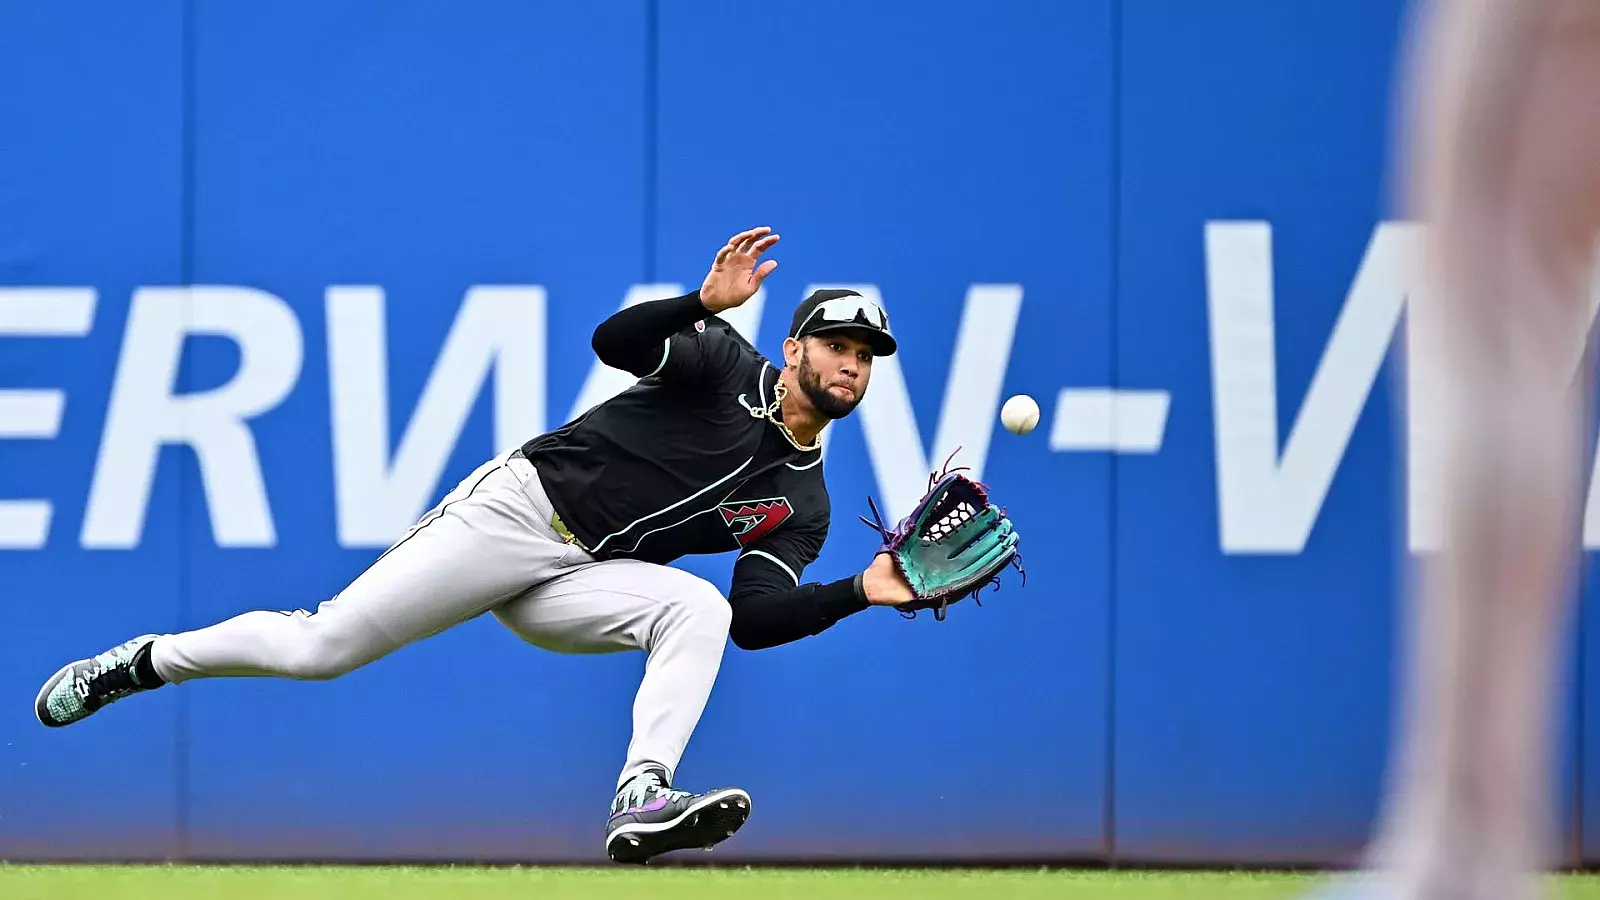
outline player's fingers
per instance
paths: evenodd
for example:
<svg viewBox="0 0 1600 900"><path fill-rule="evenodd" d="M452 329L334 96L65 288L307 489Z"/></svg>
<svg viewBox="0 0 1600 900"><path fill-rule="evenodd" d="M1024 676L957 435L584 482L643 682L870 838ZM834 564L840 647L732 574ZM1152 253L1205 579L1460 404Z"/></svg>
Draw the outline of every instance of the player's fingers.
<svg viewBox="0 0 1600 900"><path fill-rule="evenodd" d="M749 251L751 255L759 257L760 255L779 241L780 235L774 234L770 234L756 241Z"/></svg>
<svg viewBox="0 0 1600 900"><path fill-rule="evenodd" d="M758 228L752 229L742 234L736 248L740 253L748 253L758 240L767 234L771 231L770 227L763 226Z"/></svg>
<svg viewBox="0 0 1600 900"><path fill-rule="evenodd" d="M729 238L727 244L736 250L745 241L755 233L755 229L742 231Z"/></svg>
<svg viewBox="0 0 1600 900"><path fill-rule="evenodd" d="M777 268L778 264L776 260L767 260L755 269L752 277L754 282L758 285Z"/></svg>
<svg viewBox="0 0 1600 900"><path fill-rule="evenodd" d="M714 267L719 267L723 265L729 256L735 249L735 245L731 242L719 249L714 260Z"/></svg>

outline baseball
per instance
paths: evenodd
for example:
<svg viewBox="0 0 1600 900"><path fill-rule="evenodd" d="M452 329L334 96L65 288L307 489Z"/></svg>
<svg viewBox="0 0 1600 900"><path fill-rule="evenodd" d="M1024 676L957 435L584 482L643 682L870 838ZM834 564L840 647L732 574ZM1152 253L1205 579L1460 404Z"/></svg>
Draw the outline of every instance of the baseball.
<svg viewBox="0 0 1600 900"><path fill-rule="evenodd" d="M1016 434L1027 434L1034 429L1040 419L1040 410L1038 405L1029 395L1019 394L1011 397L1004 403L1000 415L1003 425L1010 431Z"/></svg>

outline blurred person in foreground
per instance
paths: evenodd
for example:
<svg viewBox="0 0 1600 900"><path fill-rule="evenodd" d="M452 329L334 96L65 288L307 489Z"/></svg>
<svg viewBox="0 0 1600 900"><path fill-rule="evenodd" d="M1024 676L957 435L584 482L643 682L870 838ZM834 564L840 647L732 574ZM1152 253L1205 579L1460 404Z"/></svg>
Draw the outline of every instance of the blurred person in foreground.
<svg viewBox="0 0 1600 900"><path fill-rule="evenodd" d="M1550 797L1561 667L1578 551L1588 375L1578 370L1588 324L1587 292L1600 209L1600 3L1595 0L1438 0L1415 8L1403 108L1406 145L1400 155L1404 211L1425 225L1425 289L1412 296L1411 327L1425 329L1437 348L1439 452L1440 486L1432 512L1442 524L1442 547L1421 560L1418 582L1406 592L1405 691L1380 827L1364 860L1370 876L1335 889L1353 897L1416 900L1525 900L1539 896L1540 873L1552 861Z"/></svg>

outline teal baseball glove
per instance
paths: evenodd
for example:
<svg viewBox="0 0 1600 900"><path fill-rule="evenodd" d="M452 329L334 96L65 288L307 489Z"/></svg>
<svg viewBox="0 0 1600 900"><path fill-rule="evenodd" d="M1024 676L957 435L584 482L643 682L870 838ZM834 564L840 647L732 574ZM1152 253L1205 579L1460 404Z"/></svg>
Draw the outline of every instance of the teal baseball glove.
<svg viewBox="0 0 1600 900"><path fill-rule="evenodd" d="M912 512L891 529L886 526L874 500L867 498L874 518L861 520L878 531L884 541L878 552L890 554L897 570L910 586L914 600L896 607L911 618L921 609L932 609L936 620L945 620L947 606L977 593L990 583L998 586L1000 573L1007 565L1015 568L1026 582L1018 549L1020 537L1004 510L990 501L987 487L952 470L930 476L930 488Z"/></svg>

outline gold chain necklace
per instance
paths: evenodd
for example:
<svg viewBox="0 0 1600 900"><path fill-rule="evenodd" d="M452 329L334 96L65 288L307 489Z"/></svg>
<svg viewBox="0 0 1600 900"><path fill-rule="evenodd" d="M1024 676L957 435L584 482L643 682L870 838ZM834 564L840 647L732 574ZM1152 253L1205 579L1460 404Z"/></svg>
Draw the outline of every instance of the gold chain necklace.
<svg viewBox="0 0 1600 900"><path fill-rule="evenodd" d="M821 433L808 445L802 444L787 426L777 415L781 408L781 403L787 394L787 390L781 379L774 383L774 402L766 409L751 408L752 415L767 419L776 425L785 438L797 449L801 451L819 450L821 446Z"/></svg>

